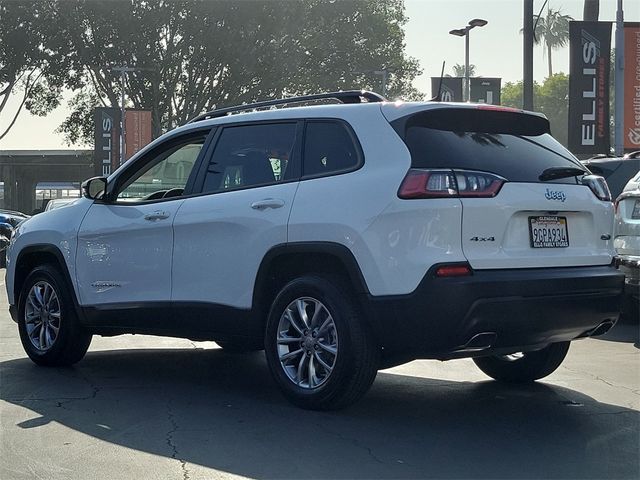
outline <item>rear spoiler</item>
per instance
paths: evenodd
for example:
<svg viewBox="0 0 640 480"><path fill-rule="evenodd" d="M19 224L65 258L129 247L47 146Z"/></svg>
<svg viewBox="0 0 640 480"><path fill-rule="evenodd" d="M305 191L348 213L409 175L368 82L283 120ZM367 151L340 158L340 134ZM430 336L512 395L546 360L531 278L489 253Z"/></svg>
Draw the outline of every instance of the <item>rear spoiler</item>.
<svg viewBox="0 0 640 480"><path fill-rule="evenodd" d="M430 105L421 109L412 109L413 111L392 121L392 125L398 133L404 133L410 126L419 126L433 129L457 132L478 132L492 134L504 134L530 136L535 136L550 133L550 124L548 120L543 114L505 107L481 104L477 105L461 104L444 104L440 108Z"/></svg>

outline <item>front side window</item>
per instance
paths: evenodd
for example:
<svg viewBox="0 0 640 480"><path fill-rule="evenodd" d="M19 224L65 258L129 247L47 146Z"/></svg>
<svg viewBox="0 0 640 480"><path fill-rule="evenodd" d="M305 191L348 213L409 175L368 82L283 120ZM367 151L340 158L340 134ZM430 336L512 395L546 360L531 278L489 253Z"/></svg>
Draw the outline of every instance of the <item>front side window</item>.
<svg viewBox="0 0 640 480"><path fill-rule="evenodd" d="M132 177L118 193L117 200L124 202L135 202L180 196L183 191L206 139L207 131L175 144L159 154Z"/></svg>
<svg viewBox="0 0 640 480"><path fill-rule="evenodd" d="M279 123L277 124L262 124L227 127L222 131L207 171L202 192L217 192L254 186L274 184L292 178L296 132L296 123Z"/></svg>
<svg viewBox="0 0 640 480"><path fill-rule="evenodd" d="M303 176L311 176L329 174L352 169L358 166L360 159L353 139L345 125L335 121L311 121L307 123L305 134L304 161Z"/></svg>

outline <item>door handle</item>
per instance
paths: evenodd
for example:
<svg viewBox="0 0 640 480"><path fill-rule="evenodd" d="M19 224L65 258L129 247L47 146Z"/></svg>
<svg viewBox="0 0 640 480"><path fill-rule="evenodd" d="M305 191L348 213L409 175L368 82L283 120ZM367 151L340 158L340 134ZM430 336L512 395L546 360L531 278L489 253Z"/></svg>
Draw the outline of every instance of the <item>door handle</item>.
<svg viewBox="0 0 640 480"><path fill-rule="evenodd" d="M274 209L283 207L286 203L280 199L274 199L270 198L254 202L251 204L251 208L257 210L264 210L268 208L272 208Z"/></svg>
<svg viewBox="0 0 640 480"><path fill-rule="evenodd" d="M151 213L144 215L144 219L150 221L163 220L169 218L170 214L168 212L162 211L156 211Z"/></svg>

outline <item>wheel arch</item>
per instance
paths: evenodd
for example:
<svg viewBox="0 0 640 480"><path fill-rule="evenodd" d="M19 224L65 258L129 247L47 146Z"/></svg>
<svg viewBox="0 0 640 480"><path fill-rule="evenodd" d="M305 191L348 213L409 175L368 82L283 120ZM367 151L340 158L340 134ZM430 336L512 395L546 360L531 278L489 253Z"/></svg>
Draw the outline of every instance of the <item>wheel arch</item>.
<svg viewBox="0 0 640 480"><path fill-rule="evenodd" d="M344 245L331 242L298 242L279 245L271 248L264 257L259 267L254 286L252 303L253 309L262 321L258 322L260 331L255 333L259 335L264 334L264 328L268 311L273 300L282 286L297 276L310 273L328 274L342 277L357 296L361 297L370 293L364 277L352 252Z"/></svg>
<svg viewBox="0 0 640 480"><path fill-rule="evenodd" d="M58 270L67 282L74 306L79 318L81 319L79 305L74 284L72 281L66 262L62 253L57 246L50 244L35 244L23 248L18 255L15 266L13 288L16 305L19 301L20 293L27 278L32 270L37 266L47 264L51 265Z"/></svg>

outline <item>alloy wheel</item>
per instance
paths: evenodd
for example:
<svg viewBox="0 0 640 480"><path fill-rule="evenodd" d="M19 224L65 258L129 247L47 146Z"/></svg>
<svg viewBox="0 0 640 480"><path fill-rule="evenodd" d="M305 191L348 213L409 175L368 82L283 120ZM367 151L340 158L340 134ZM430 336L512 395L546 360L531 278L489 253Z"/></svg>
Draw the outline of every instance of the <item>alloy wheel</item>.
<svg viewBox="0 0 640 480"><path fill-rule="evenodd" d="M28 337L34 347L40 351L44 352L50 350L56 342L59 334L61 318L61 307L59 298L55 290L51 284L45 281L39 281L32 286L27 296L24 314L25 326Z"/></svg>
<svg viewBox="0 0 640 480"><path fill-rule="evenodd" d="M277 332L277 347L280 364L289 379L298 386L305 389L314 389L320 387L328 380L335 366L338 354L338 337L334 320L331 314L323 303L316 299L309 297L300 297L291 302L284 311L279 321Z"/></svg>

